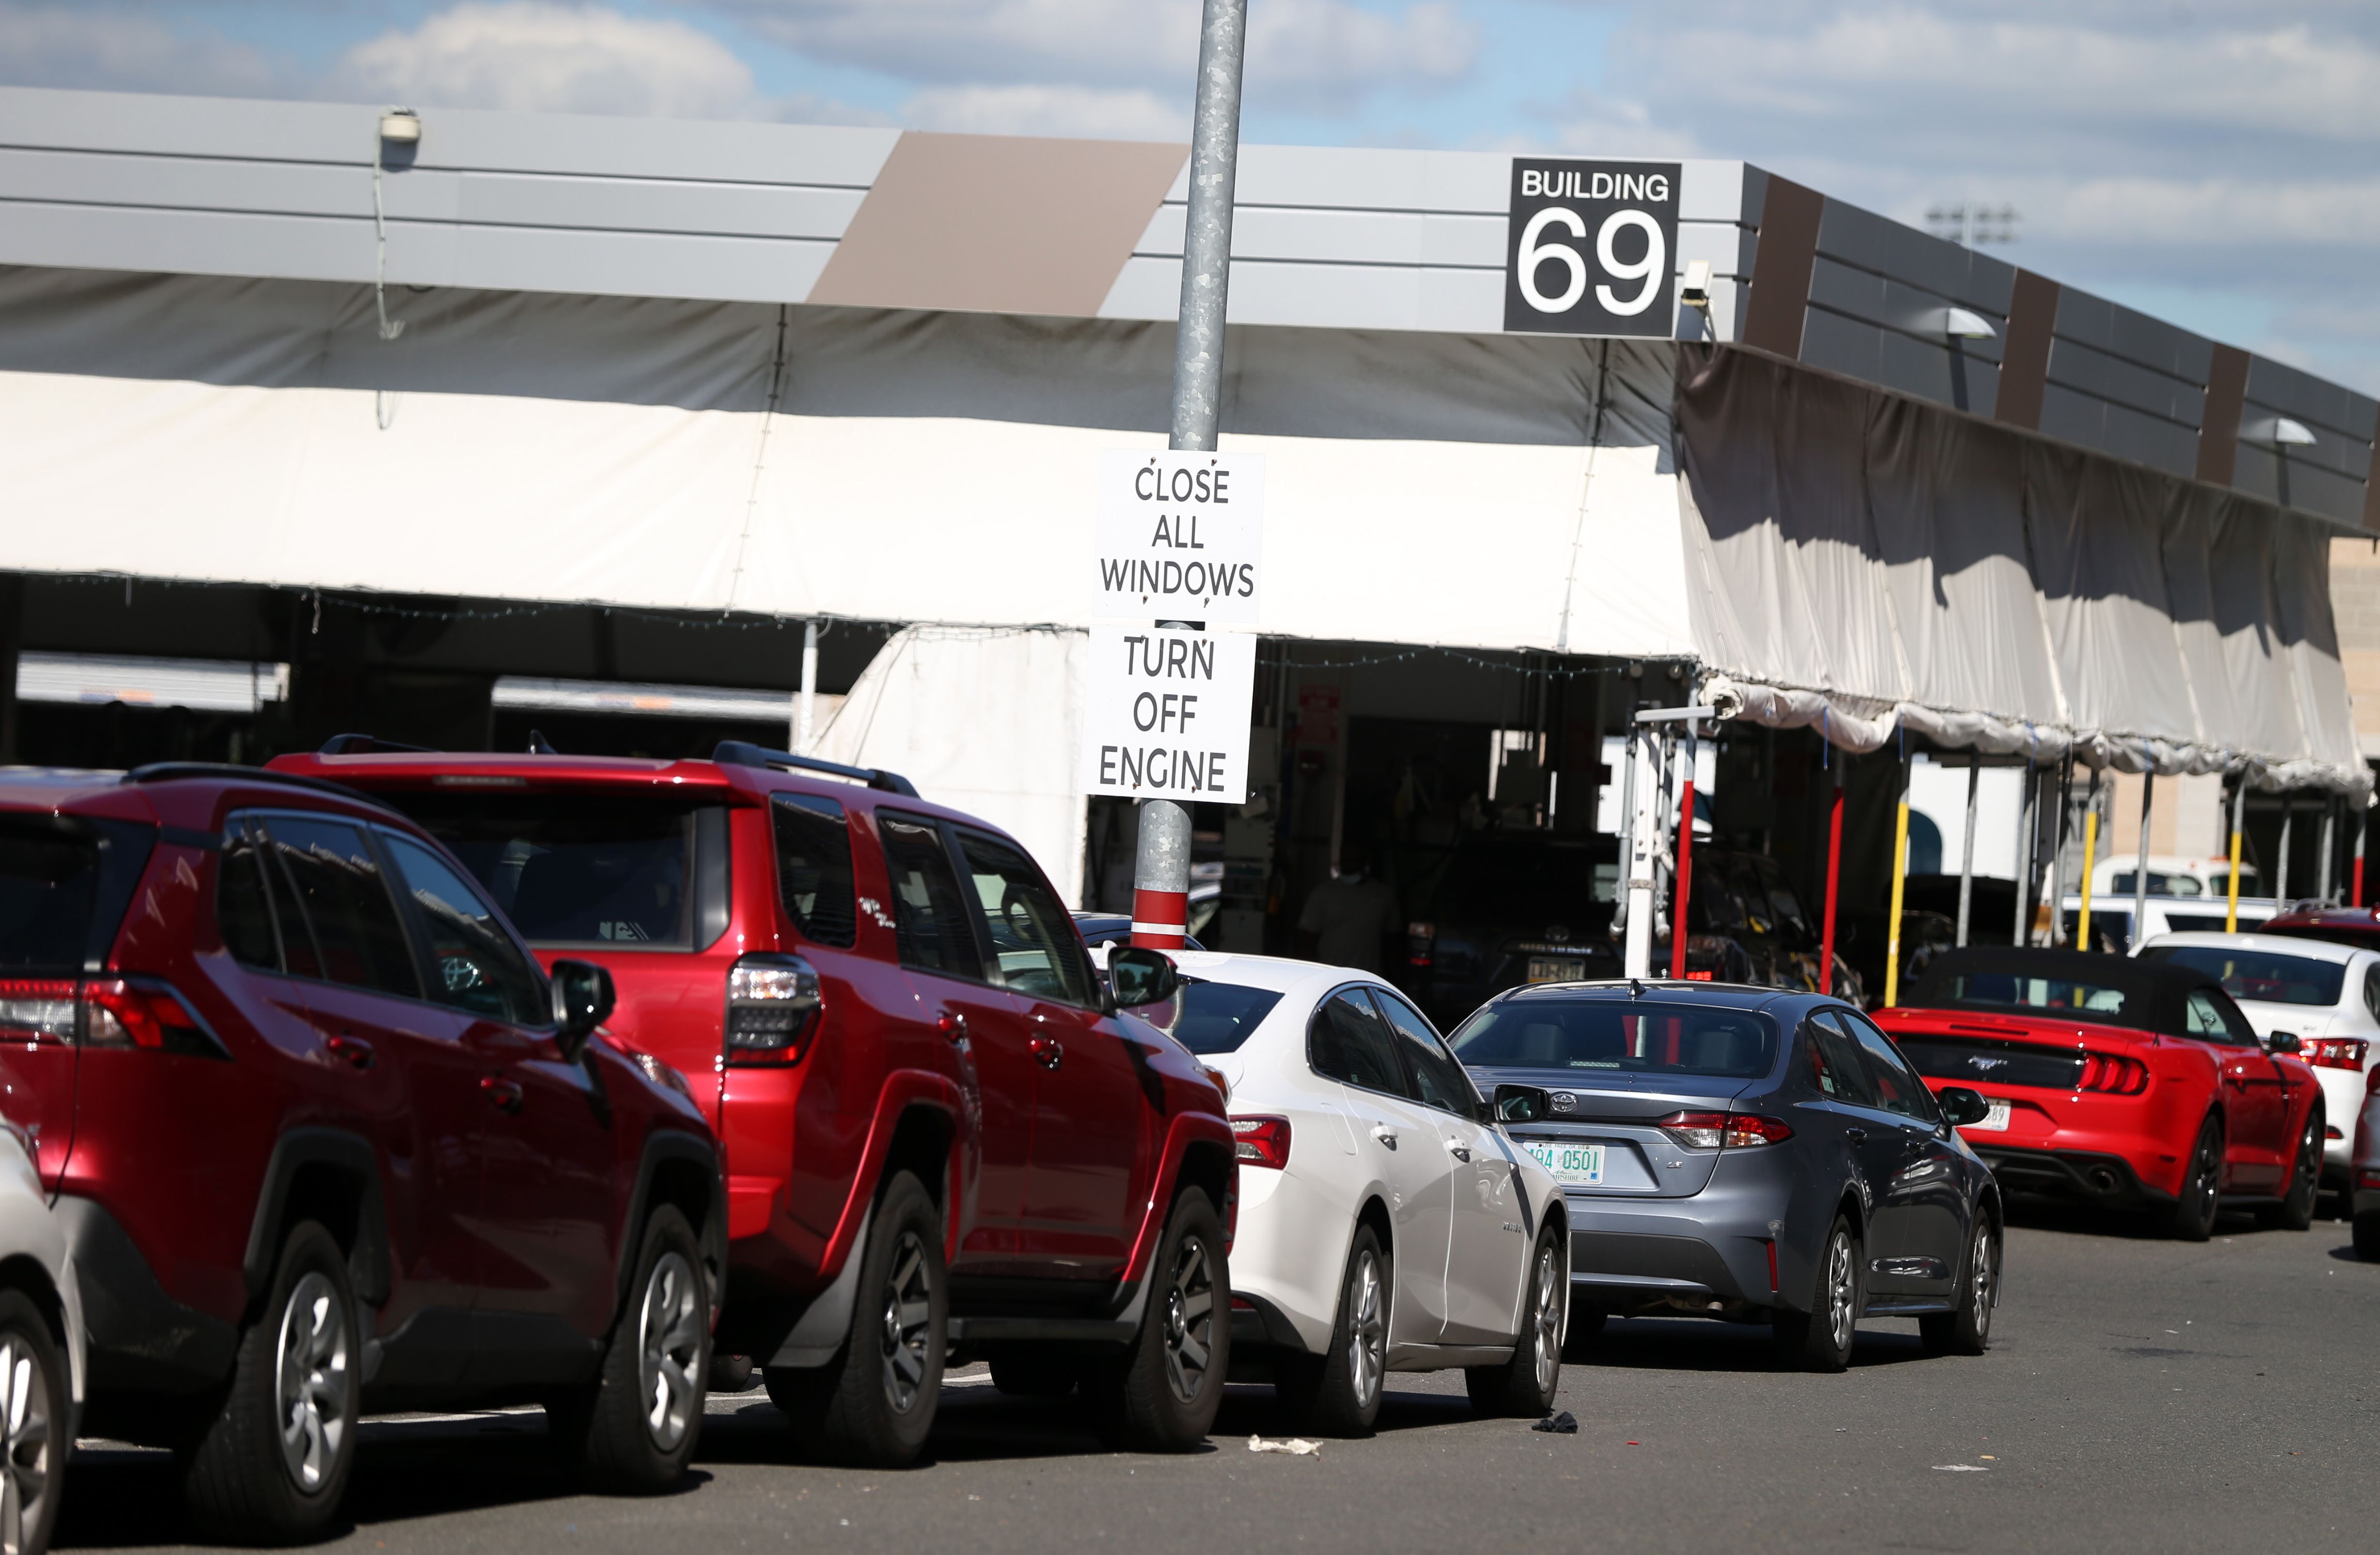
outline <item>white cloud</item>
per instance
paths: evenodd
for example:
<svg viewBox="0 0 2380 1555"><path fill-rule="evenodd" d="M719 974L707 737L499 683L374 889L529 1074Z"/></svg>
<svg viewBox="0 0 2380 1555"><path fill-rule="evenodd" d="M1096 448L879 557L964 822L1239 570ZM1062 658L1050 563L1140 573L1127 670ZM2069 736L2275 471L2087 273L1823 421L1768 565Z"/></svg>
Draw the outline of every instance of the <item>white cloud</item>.
<svg viewBox="0 0 2380 1555"><path fill-rule="evenodd" d="M1069 136L1133 140L1183 140L1188 136L1187 104L1163 101L1148 91L1024 85L935 87L917 92L905 102L899 116L903 125L922 129L980 133Z"/></svg>
<svg viewBox="0 0 2380 1555"><path fill-rule="evenodd" d="M342 57L330 83L336 94L408 103L489 108L704 118L759 117L770 112L748 67L717 39L678 20L635 18L599 6L562 5L547 0L476 0L432 15L412 30L393 30L352 47Z"/></svg>
<svg viewBox="0 0 2380 1555"><path fill-rule="evenodd" d="M152 17L99 6L0 4L0 79L14 84L63 88L143 91L203 95L261 95L281 85L273 64L261 52L220 38L178 32Z"/></svg>

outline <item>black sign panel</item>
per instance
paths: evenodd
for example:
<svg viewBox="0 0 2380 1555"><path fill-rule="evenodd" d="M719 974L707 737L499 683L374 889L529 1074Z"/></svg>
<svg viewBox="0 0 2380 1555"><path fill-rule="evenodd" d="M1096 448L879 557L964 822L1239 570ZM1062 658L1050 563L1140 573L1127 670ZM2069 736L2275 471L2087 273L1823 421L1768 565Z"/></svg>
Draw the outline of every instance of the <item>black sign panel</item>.
<svg viewBox="0 0 2380 1555"><path fill-rule="evenodd" d="M1515 158L1512 164L1504 328L1508 331L1591 335L1670 337L1674 332L1674 285L1680 165L1671 164Z"/></svg>

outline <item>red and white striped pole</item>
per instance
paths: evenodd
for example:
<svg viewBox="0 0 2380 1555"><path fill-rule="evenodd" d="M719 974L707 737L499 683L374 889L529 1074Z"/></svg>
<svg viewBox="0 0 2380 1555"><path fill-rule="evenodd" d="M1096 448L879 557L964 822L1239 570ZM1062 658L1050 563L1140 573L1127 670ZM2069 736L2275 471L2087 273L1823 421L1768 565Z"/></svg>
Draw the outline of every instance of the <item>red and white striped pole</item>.
<svg viewBox="0 0 2380 1555"><path fill-rule="evenodd" d="M1184 807L1167 799L1144 800L1139 811L1131 943L1135 946L1169 951L1182 950L1185 939L1192 841L1190 818Z"/></svg>

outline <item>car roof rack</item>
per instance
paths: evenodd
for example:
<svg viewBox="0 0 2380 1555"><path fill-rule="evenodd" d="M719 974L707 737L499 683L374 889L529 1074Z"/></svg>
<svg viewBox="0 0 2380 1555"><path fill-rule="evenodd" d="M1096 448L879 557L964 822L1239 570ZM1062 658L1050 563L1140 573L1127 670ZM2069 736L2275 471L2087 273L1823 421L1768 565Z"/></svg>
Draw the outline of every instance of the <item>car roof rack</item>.
<svg viewBox="0 0 2380 1555"><path fill-rule="evenodd" d="M713 762L756 768L820 772L864 783L871 788L912 798L921 797L913 784L905 777L889 771L858 767L759 747L749 742L722 741L711 753Z"/></svg>
<svg viewBox="0 0 2380 1555"><path fill-rule="evenodd" d="M338 756L391 753L437 753L434 747L389 741L364 733L343 733L331 736L319 749L317 754L322 756Z"/></svg>
<svg viewBox="0 0 2380 1555"><path fill-rule="evenodd" d="M334 781L242 764L191 761L167 761L148 764L129 770L120 781L124 785L200 779L239 781L276 786L289 786L319 791L383 810L390 808L384 802L362 791Z"/></svg>

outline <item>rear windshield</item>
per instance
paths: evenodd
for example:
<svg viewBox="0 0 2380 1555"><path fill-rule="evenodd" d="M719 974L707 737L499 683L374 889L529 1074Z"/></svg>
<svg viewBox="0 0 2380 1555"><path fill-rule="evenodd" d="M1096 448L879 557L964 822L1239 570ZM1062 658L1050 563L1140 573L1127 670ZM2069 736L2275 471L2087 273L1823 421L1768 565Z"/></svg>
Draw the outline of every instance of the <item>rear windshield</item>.
<svg viewBox="0 0 2380 1555"><path fill-rule="evenodd" d="M1759 1013L1695 1005L1621 1003L1607 1000L1570 1001L1530 998L1505 1002L1478 1011L1456 1033L1451 1043L1459 1060L1473 1066L1656 1073L1750 1078L1765 1075L1772 1066L1778 1042L1773 1020Z"/></svg>
<svg viewBox="0 0 2380 1555"><path fill-rule="evenodd" d="M2338 1003L2347 969L2345 964L2289 954L2222 946L2156 946L2142 951L2142 959L2171 962L2214 976L2235 1000L2326 1007Z"/></svg>
<svg viewBox="0 0 2380 1555"><path fill-rule="evenodd" d="M689 894L693 842L693 807L679 801L636 795L474 790L384 796L448 845L474 874L527 940L534 943L594 945L624 942L681 948L691 945Z"/></svg>
<svg viewBox="0 0 2380 1555"><path fill-rule="evenodd" d="M1281 999L1278 991L1228 983L1184 978L1173 1000L1136 1009L1132 1012L1166 1031L1195 1054L1212 1055L1235 1051Z"/></svg>
<svg viewBox="0 0 2380 1555"><path fill-rule="evenodd" d="M2145 1027L2148 1013L2122 989L2091 981L1995 972L1956 974L1926 988L1926 1004L2024 1015L2052 1014L2111 1024Z"/></svg>
<svg viewBox="0 0 2380 1555"><path fill-rule="evenodd" d="M11 827L0 830L0 976L46 972L74 974L82 968L100 883L100 849L95 841L62 836L55 831Z"/></svg>

